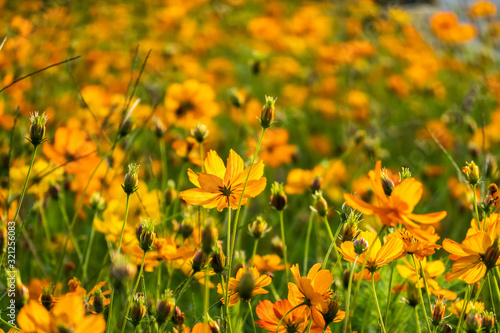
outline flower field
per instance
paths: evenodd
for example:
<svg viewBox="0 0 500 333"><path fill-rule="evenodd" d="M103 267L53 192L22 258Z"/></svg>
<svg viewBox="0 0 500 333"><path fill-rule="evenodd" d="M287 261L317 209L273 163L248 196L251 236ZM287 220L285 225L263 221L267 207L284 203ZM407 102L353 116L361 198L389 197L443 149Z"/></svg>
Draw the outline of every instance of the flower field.
<svg viewBox="0 0 500 333"><path fill-rule="evenodd" d="M3 20L0 37L0 332L81 333L85 332L290 333L500 332L500 225L499 204L500 108L500 20L495 3L486 0L409 4L370 0L331 1L169 0L120 1L0 0Z"/></svg>

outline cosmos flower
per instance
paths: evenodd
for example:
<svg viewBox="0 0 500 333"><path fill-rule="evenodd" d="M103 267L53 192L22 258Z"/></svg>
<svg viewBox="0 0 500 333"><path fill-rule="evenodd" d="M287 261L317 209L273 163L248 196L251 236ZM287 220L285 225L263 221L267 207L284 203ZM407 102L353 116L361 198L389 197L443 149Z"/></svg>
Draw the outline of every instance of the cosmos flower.
<svg viewBox="0 0 500 333"><path fill-rule="evenodd" d="M244 299L240 289L242 286L242 279L247 271L253 276L253 287L251 291L251 297L261 294L266 294L269 292L262 287L268 286L272 281L271 277L267 275L260 275L255 267L244 267L239 269L236 275L236 278L230 278L228 291L229 295L229 306L233 306L241 299L248 301L251 299ZM219 294L223 294L222 284L221 286L220 282L217 286L217 291ZM221 301L224 302L224 298L221 298ZM225 291L225 285L224 288Z"/></svg>
<svg viewBox="0 0 500 333"><path fill-rule="evenodd" d="M200 205L206 208L217 208L218 212L228 207L228 200L232 209L237 209L243 189L250 167L244 168L244 163L240 156L231 149L227 163L227 170L222 160L214 150L209 151L205 160L204 165L206 173L200 172L197 174L188 168L188 176L190 180L197 188L184 191L180 194L181 198L188 203L194 205ZM266 185L266 178L262 177L264 169L264 165L261 160L253 165L243 197L241 204L245 204L248 198L256 196L262 192Z"/></svg>

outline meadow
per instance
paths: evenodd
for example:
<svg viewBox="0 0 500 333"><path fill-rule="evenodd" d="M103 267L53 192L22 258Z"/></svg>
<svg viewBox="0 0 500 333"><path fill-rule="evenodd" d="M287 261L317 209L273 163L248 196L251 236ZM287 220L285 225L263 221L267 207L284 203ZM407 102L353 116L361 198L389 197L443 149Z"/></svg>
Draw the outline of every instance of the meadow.
<svg viewBox="0 0 500 333"><path fill-rule="evenodd" d="M0 332L80 333L87 332L190 332L194 333L395 332L499 332L500 290L500 218L498 211L500 120L500 21L495 3L483 0L431 5L382 4L377 1L150 0L136 1L0 0L2 21L0 39Z"/></svg>

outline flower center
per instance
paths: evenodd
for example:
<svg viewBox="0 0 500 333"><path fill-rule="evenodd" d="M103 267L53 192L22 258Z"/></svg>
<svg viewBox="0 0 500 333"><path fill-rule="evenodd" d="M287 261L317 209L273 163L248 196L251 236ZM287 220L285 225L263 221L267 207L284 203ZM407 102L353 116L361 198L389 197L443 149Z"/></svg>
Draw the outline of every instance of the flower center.
<svg viewBox="0 0 500 333"><path fill-rule="evenodd" d="M225 184L224 187L219 187L219 191L221 192L223 196L228 197L232 194L232 190L230 185L228 189Z"/></svg>
<svg viewBox="0 0 500 333"><path fill-rule="evenodd" d="M176 110L175 112L176 116L180 118L180 117L184 116L187 112L193 109L194 109L194 104L190 101L183 101Z"/></svg>

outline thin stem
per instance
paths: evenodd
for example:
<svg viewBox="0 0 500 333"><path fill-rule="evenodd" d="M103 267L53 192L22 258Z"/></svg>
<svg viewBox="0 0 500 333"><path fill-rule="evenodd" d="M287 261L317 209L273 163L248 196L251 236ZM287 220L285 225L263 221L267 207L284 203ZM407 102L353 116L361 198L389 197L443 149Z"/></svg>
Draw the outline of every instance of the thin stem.
<svg viewBox="0 0 500 333"><path fill-rule="evenodd" d="M232 239L231 250L229 254L228 253L229 259L229 267L231 267L234 255L235 242L236 232L238 228L239 219L241 210L242 202L247 184L254 164L259 152L266 129L267 128L263 128L253 157L250 165L248 173L246 177L240 197L234 223L234 230ZM228 278L230 277L231 273L229 270Z"/></svg>
<svg viewBox="0 0 500 333"><path fill-rule="evenodd" d="M13 222L15 222L19 214L22 204L26 191L27 186L32 168L34 163L38 146L34 146L34 150L33 151L31 160L28 171L23 187L16 212L13 219Z"/></svg>
<svg viewBox="0 0 500 333"><path fill-rule="evenodd" d="M254 245L252 253L251 262L251 266L253 266L254 260L254 258L256 254L259 241L259 239L257 238L255 238L254 243ZM287 269L285 266L285 270Z"/></svg>
<svg viewBox="0 0 500 333"><path fill-rule="evenodd" d="M344 327L342 332L347 333L349 329L349 318L350 298L352 284L352 280L354 275L355 267L359 255L356 255L354 262L352 264L351 270L350 272L348 286L346 304L346 310L347 318L345 318Z"/></svg>
<svg viewBox="0 0 500 333"><path fill-rule="evenodd" d="M417 282L417 287L419 294L420 300L422 304L422 307L424 311L425 321L427 325L427 327L430 333L432 331L430 325L426 311L426 308L424 300L422 294L422 289L420 286L420 280L417 266L415 256L412 254L413 265L415 270Z"/></svg>
<svg viewBox="0 0 500 333"><path fill-rule="evenodd" d="M88 266L91 250L93 243L95 234L95 230L93 227L93 223L96 216L95 212L91 222L91 224L92 228L89 240L87 244L86 251L83 264L83 277L82 279L84 283L87 281L88 275Z"/></svg>
<svg viewBox="0 0 500 333"><path fill-rule="evenodd" d="M326 215L323 218L324 222L328 232L329 236L332 241L335 239L331 229L329 225L328 219Z"/></svg>
<svg viewBox="0 0 500 333"><path fill-rule="evenodd" d="M109 328L111 327L112 315L113 306L114 294L114 288L112 288L110 299L110 302L109 306L107 322L106 327L106 332L109 332Z"/></svg>
<svg viewBox="0 0 500 333"><path fill-rule="evenodd" d="M429 290L425 274L425 272L423 268L422 262L419 259L419 264L422 276L424 281L425 289L427 297L428 305L429 303L430 310L432 313L432 308L430 296ZM420 281L418 281L419 285L420 288Z"/></svg>
<svg viewBox="0 0 500 333"><path fill-rule="evenodd" d="M124 322L122 326L121 332L124 333L127 322L127 317L129 313L132 304L133 298L137 290L139 283L140 280L143 273L145 260L146 255L147 251L144 251L140 269L133 291L131 295L131 298L127 305L127 308L125 313ZM175 311L175 306L174 309Z"/></svg>
<svg viewBox="0 0 500 333"><path fill-rule="evenodd" d="M203 159L204 155L204 152L202 143L199 143L199 151L200 155L201 165L202 172L205 172L204 163L203 164L204 158Z"/></svg>
<svg viewBox="0 0 500 333"><path fill-rule="evenodd" d="M279 301L281 298L279 296L273 283L270 284L271 292L272 292L275 299L275 301Z"/></svg>
<svg viewBox="0 0 500 333"><path fill-rule="evenodd" d="M385 327L380 309L378 300L375 288L374 278L374 274L373 273L371 277L372 285L372 289L375 301L376 307L378 312L380 325L382 329L382 332L386 333Z"/></svg>
<svg viewBox="0 0 500 333"><path fill-rule="evenodd" d="M127 220L128 213L129 207L129 202L130 194L127 193L126 206L125 212L124 219L121 231L121 233L118 246L118 251L121 251L121 247L124 231Z"/></svg>
<svg viewBox="0 0 500 333"><path fill-rule="evenodd" d="M470 297L471 292L470 289L470 285L468 285L463 305L460 313L458 326L457 327L457 333L459 333L461 330L461 325L467 309Z"/></svg>
<svg viewBox="0 0 500 333"><path fill-rule="evenodd" d="M252 307L250 302L247 302L249 309L252 321L252 324L253 332L256 333L255 323Z"/></svg>
<svg viewBox="0 0 500 333"><path fill-rule="evenodd" d="M230 325L229 304L228 306L229 300L229 280L231 275L232 267L232 261L230 257L231 251L231 233L230 235L231 227L231 208L230 203L228 197L228 216L227 229L228 227L227 234L227 253L229 253L228 258L228 263L227 280L228 280L225 286L224 300L224 304L226 315L226 319L229 324ZM224 288L224 284L222 287Z"/></svg>
<svg viewBox="0 0 500 333"><path fill-rule="evenodd" d="M481 278L479 287L478 291L477 291L473 301L473 305L476 301L477 302L479 295L480 295L484 284L482 279Z"/></svg>
<svg viewBox="0 0 500 333"><path fill-rule="evenodd" d="M387 326L388 317L390 308L391 294L391 290L393 278L393 276L395 265L395 261L392 261L391 264L391 271L390 275L388 292L387 299L386 311L385 313L384 322Z"/></svg>
<svg viewBox="0 0 500 333"><path fill-rule="evenodd" d="M167 184L168 174L167 155L166 150L166 146L164 140L160 140L160 151L162 167L162 178L161 185L162 183L161 191L165 190Z"/></svg>
<svg viewBox="0 0 500 333"><path fill-rule="evenodd" d="M208 317L209 306L210 298L209 289L210 289L209 285L210 281L209 274L209 265L207 264L205 268L205 283L204 290L205 292L203 306L203 313ZM205 330L205 324L204 326L204 332Z"/></svg>
<svg viewBox="0 0 500 333"><path fill-rule="evenodd" d="M487 275L489 290L491 302L493 310L493 311L496 317L495 301L493 297L492 288L491 280L490 276L494 273L493 272L489 272L489 274ZM500 295L496 295L499 296L500 296Z"/></svg>
<svg viewBox="0 0 500 333"><path fill-rule="evenodd" d="M415 306L416 307L412 307L414 308L414 312L415 314L416 320L418 331L418 333L421 333L421 329L420 322L418 314L417 307Z"/></svg>
<svg viewBox="0 0 500 333"><path fill-rule="evenodd" d="M294 310L301 306L303 306L307 304L305 303L301 303L295 306L285 313L285 314L280 320L277 327L276 332L277 333L279 332L279 329L283 320Z"/></svg>
<svg viewBox="0 0 500 333"><path fill-rule="evenodd" d="M479 215L478 210L477 204L476 191L476 186L478 185L472 185L473 193L473 203L475 211L477 226L478 224L478 230L481 230Z"/></svg>
<svg viewBox="0 0 500 333"><path fill-rule="evenodd" d="M281 236L283 243L283 252L285 268L285 273L286 279L287 285L289 280L288 275L288 268L287 251L287 247L285 239L285 235L283 219L283 210L279 211L280 220Z"/></svg>
<svg viewBox="0 0 500 333"><path fill-rule="evenodd" d="M308 263L309 247L310 243L310 237L311 235L314 218L314 213L311 213L310 216L308 224L307 232L306 237L305 249L305 253L303 265L303 275L306 275L307 271Z"/></svg>

